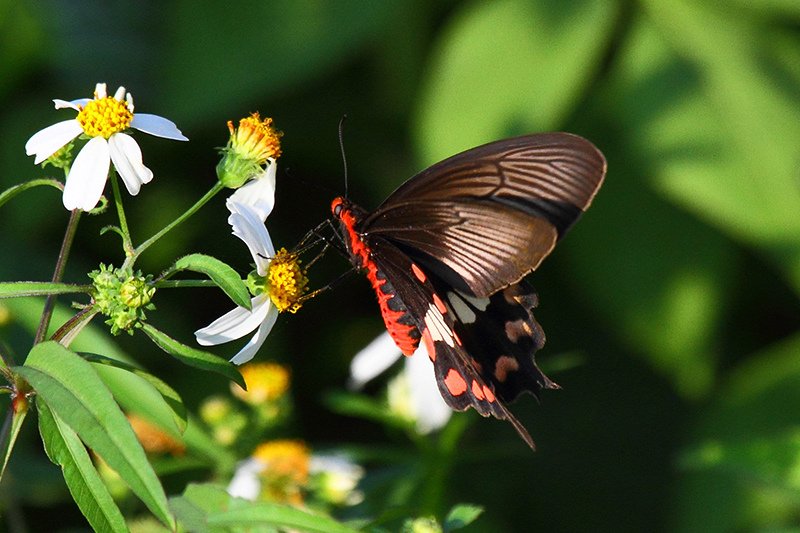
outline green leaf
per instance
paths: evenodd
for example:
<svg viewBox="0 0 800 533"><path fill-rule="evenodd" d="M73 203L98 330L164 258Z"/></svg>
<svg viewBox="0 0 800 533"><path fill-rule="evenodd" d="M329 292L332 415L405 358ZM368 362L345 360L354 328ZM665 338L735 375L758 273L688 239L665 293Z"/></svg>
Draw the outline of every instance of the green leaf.
<svg viewBox="0 0 800 533"><path fill-rule="evenodd" d="M650 24L674 57L688 64L693 72L691 93L673 109L662 109L646 130L635 130L642 141L644 153L659 158L660 162L654 173L657 183L666 195L737 239L744 241L759 249L782 270L800 294L800 189L797 185L797 147L800 143L800 109L797 105L800 53L793 33L773 26L772 21L739 16L737 11L714 3L678 0L668 3L651 0L644 3Z"/></svg>
<svg viewBox="0 0 800 533"><path fill-rule="evenodd" d="M39 396L37 403L39 418L39 427L46 453L52 462L60 466L64 474L65 481L73 498L92 527L96 531L110 531L121 532L128 531L124 518L97 472L87 451L76 433L51 411L46 402Z"/></svg>
<svg viewBox="0 0 800 533"><path fill-rule="evenodd" d="M182 496L170 499L170 504L182 525L192 531L228 531L238 528L244 529L273 527L315 533L353 533L357 531L329 517L315 514L284 505L262 502L252 502L230 496L223 487L210 484L190 484Z"/></svg>
<svg viewBox="0 0 800 533"><path fill-rule="evenodd" d="M132 365L94 354L82 354L93 366L98 374L111 391L117 401L126 411L136 413L154 423L174 437L179 437L184 432L187 424L187 412L182 400L177 392L162 380Z"/></svg>
<svg viewBox="0 0 800 533"><path fill-rule="evenodd" d="M108 463L157 517L168 526L172 526L173 520L169 513L165 494L145 455L143 450L126 418L115 402L110 392L89 363L57 343L51 341L36 345L29 354L24 366L15 368L33 387L36 392L58 417L77 433L79 437Z"/></svg>
<svg viewBox="0 0 800 533"><path fill-rule="evenodd" d="M157 346L185 364L197 368L218 373L233 381L245 389L246 385L236 366L229 362L212 354L191 347L178 342L149 324L143 324L143 330Z"/></svg>
<svg viewBox="0 0 800 533"><path fill-rule="evenodd" d="M513 135L558 128L579 101L606 50L617 8L614 3L601 0L575 0L564 2L531 2L527 0L503 0L461 4L461 12L452 17L450 26L445 29L422 93L417 122L418 149L424 161L432 162L479 144Z"/></svg>
<svg viewBox="0 0 800 533"><path fill-rule="evenodd" d="M261 526L271 526L279 528L293 529L311 533L353 533L357 531L329 517L315 514L288 506L264 502L258 502L237 508L208 514L207 522L210 526L230 528L240 527L245 528Z"/></svg>
<svg viewBox="0 0 800 533"><path fill-rule="evenodd" d="M706 109L693 105L694 85L693 70L675 57L648 20L634 26L627 39L629 44L616 63L608 89L597 100L598 113L609 116L609 128L618 123L622 138L606 138L609 176L588 212L558 247L551 261L565 257L570 264L558 267L605 324L634 353L640 354L672 383L678 393L685 398L698 398L708 393L715 381L719 344L719 333L724 326L726 306L733 294L739 250L717 230L673 204L653 179L666 162L676 160L689 157L715 162L708 152L717 141L706 130L705 124L714 121ZM609 283L610 271L619 282Z"/></svg>
<svg viewBox="0 0 800 533"><path fill-rule="evenodd" d="M174 266L174 271L188 270L205 274L221 289L227 294L236 305L251 310L251 299L246 286L237 272L227 264L213 257L202 254L191 254L178 259Z"/></svg>
<svg viewBox="0 0 800 533"><path fill-rule="evenodd" d="M800 479L797 474L800 454L800 359L800 334L752 356L732 372L714 400L701 414L690 441L679 456L678 466L682 474L676 487L676 518L678 530L706 529L705 525L714 524L713 531L754 530L795 524L800 508Z"/></svg>
<svg viewBox="0 0 800 533"><path fill-rule="evenodd" d="M479 506L470 504L456 504L451 510L446 517L443 528L445 532L456 530L465 527L475 521L483 512L483 508Z"/></svg>
<svg viewBox="0 0 800 533"><path fill-rule="evenodd" d="M64 283L44 282L0 282L0 298L12 298L64 294L87 293L91 291L91 285L81 285Z"/></svg>
<svg viewBox="0 0 800 533"><path fill-rule="evenodd" d="M346 392L335 391L324 395L324 402L334 413L380 422L395 427L406 429L413 427L413 422L402 418L388 409L385 403L365 395Z"/></svg>

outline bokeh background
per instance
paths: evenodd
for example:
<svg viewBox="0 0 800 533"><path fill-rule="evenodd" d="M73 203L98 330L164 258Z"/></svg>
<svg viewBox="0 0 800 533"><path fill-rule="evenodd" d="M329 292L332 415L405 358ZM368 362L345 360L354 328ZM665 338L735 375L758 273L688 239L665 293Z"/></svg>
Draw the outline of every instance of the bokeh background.
<svg viewBox="0 0 800 533"><path fill-rule="evenodd" d="M345 189L336 125L344 114L350 198L370 209L414 172L464 148L529 131L566 130L588 137L608 156L608 180L588 213L531 279L540 296L539 319L549 339L537 360L564 389L545 393L541 406L528 397L513 406L540 446L531 454L508 425L471 414L456 454L421 456L402 434L331 410L325 396L346 386L349 358L383 329L368 282L355 276L280 321L258 357L281 361L292 368L296 424L290 431L316 446L356 445L376 449L373 468L399 468L407 489L392 492L400 516L442 512L458 501L476 503L487 509L471 531L593 530L774 531L800 524L800 3L793 0L660 0L336 1L218 2L4 1L0 1L0 185L4 188L42 174L22 148L29 135L67 115L53 111L51 99L88 97L98 80L130 89L139 110L170 117L192 141L184 144L137 136L155 178L128 207L134 239L147 237L194 202L215 181L216 148L227 142L226 122L259 110L284 131L275 210L267 223L275 241L289 247L328 215L329 201ZM0 279L49 280L67 216L55 190L29 192L0 210ZM57 471L38 447L34 424L28 424L0 497L34 529L43 516L59 516L61 528L84 527ZM221 196L141 258L140 268L158 274L178 255L207 252L247 272L249 258L240 242L230 237ZM219 290L160 291L151 322L183 341L231 306ZM190 407L228 386L219 378L180 366L140 336L121 336L116 346L177 388ZM78 281L101 261L121 263L116 236L98 231L113 218L84 217L66 280ZM26 307L10 307L0 331L4 344L26 353ZM349 267L333 253L312 270L312 284L321 287ZM229 357L238 345L215 351ZM427 483L419 472L438 472Z"/></svg>

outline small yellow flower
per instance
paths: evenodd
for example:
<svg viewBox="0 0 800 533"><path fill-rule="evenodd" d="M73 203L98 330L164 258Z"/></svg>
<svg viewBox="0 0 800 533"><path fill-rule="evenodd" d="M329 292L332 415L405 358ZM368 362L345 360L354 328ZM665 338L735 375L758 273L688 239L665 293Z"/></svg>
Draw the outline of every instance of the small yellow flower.
<svg viewBox="0 0 800 533"><path fill-rule="evenodd" d="M261 119L259 113L255 112L250 116L240 120L239 127L235 128L231 120L227 123L230 134L229 147L243 157L262 165L270 159L276 159L281 155L280 138L284 134L274 128L272 118Z"/></svg>
<svg viewBox="0 0 800 533"><path fill-rule="evenodd" d="M139 441L146 452L156 454L169 453L173 455L182 455L185 451L185 445L177 440L157 426L137 415L131 414L128 419Z"/></svg>
<svg viewBox="0 0 800 533"><path fill-rule="evenodd" d="M302 307L302 297L307 289L308 280L304 271L300 266L300 261L296 254L289 252L284 248L280 248L275 255L269 265L266 282L268 295L279 312L287 311L291 313L297 312Z"/></svg>
<svg viewBox="0 0 800 533"><path fill-rule="evenodd" d="M252 178L259 176L264 173L264 165L273 166L281 153L280 140L282 133L276 130L273 126L271 118L261 119L258 113L254 113L250 116L240 120L238 128L234 126L232 121L227 122L230 135L227 145L222 151L223 157L217 166L218 179L227 187L236 189ZM274 196L274 185L271 186L272 193Z"/></svg>
<svg viewBox="0 0 800 533"><path fill-rule="evenodd" d="M303 501L303 491L309 481L310 451L306 444L297 440L276 440L260 444L253 453L253 459L263 464L264 468L260 476L262 482L261 497L271 501L301 505Z"/></svg>
<svg viewBox="0 0 800 533"><path fill-rule="evenodd" d="M241 367L241 374L247 386L246 391L236 384L232 382L231 387L232 394L243 401L252 405L258 405L274 401L282 397L288 389L290 380L290 374L287 368L275 363L252 363Z"/></svg>

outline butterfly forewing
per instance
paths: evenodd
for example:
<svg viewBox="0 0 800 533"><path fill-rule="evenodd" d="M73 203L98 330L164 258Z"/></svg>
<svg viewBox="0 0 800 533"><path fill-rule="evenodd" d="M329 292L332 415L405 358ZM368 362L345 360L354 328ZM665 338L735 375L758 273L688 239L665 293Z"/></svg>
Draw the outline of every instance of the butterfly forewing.
<svg viewBox="0 0 800 533"><path fill-rule="evenodd" d="M591 202L605 175L605 158L589 141L567 133L553 133L519 137L496 142L472 149L447 159L418 174L395 191L360 227L364 233L381 234L429 266L444 265L443 277L449 281L463 283L462 288L477 296L486 296L520 279L538 265Z"/></svg>

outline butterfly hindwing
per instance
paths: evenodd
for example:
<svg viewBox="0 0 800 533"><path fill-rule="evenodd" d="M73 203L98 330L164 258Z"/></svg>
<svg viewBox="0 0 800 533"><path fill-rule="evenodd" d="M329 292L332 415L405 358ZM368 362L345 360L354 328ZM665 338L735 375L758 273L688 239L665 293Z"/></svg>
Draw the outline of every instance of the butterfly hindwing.
<svg viewBox="0 0 800 533"><path fill-rule="evenodd" d="M370 257L382 275L391 280L395 294L414 320L434 366L438 387L446 403L453 409L462 411L472 407L482 415L509 421L532 448L533 439L505 405L526 391L537 397L542 388L558 387L540 371L534 362L534 354L544 343L544 334L530 311L537 303L536 295L524 281L483 299L458 293L435 275L414 262L398 248L378 238L372 238L367 241L374 251ZM405 339L394 339L400 344Z"/></svg>

